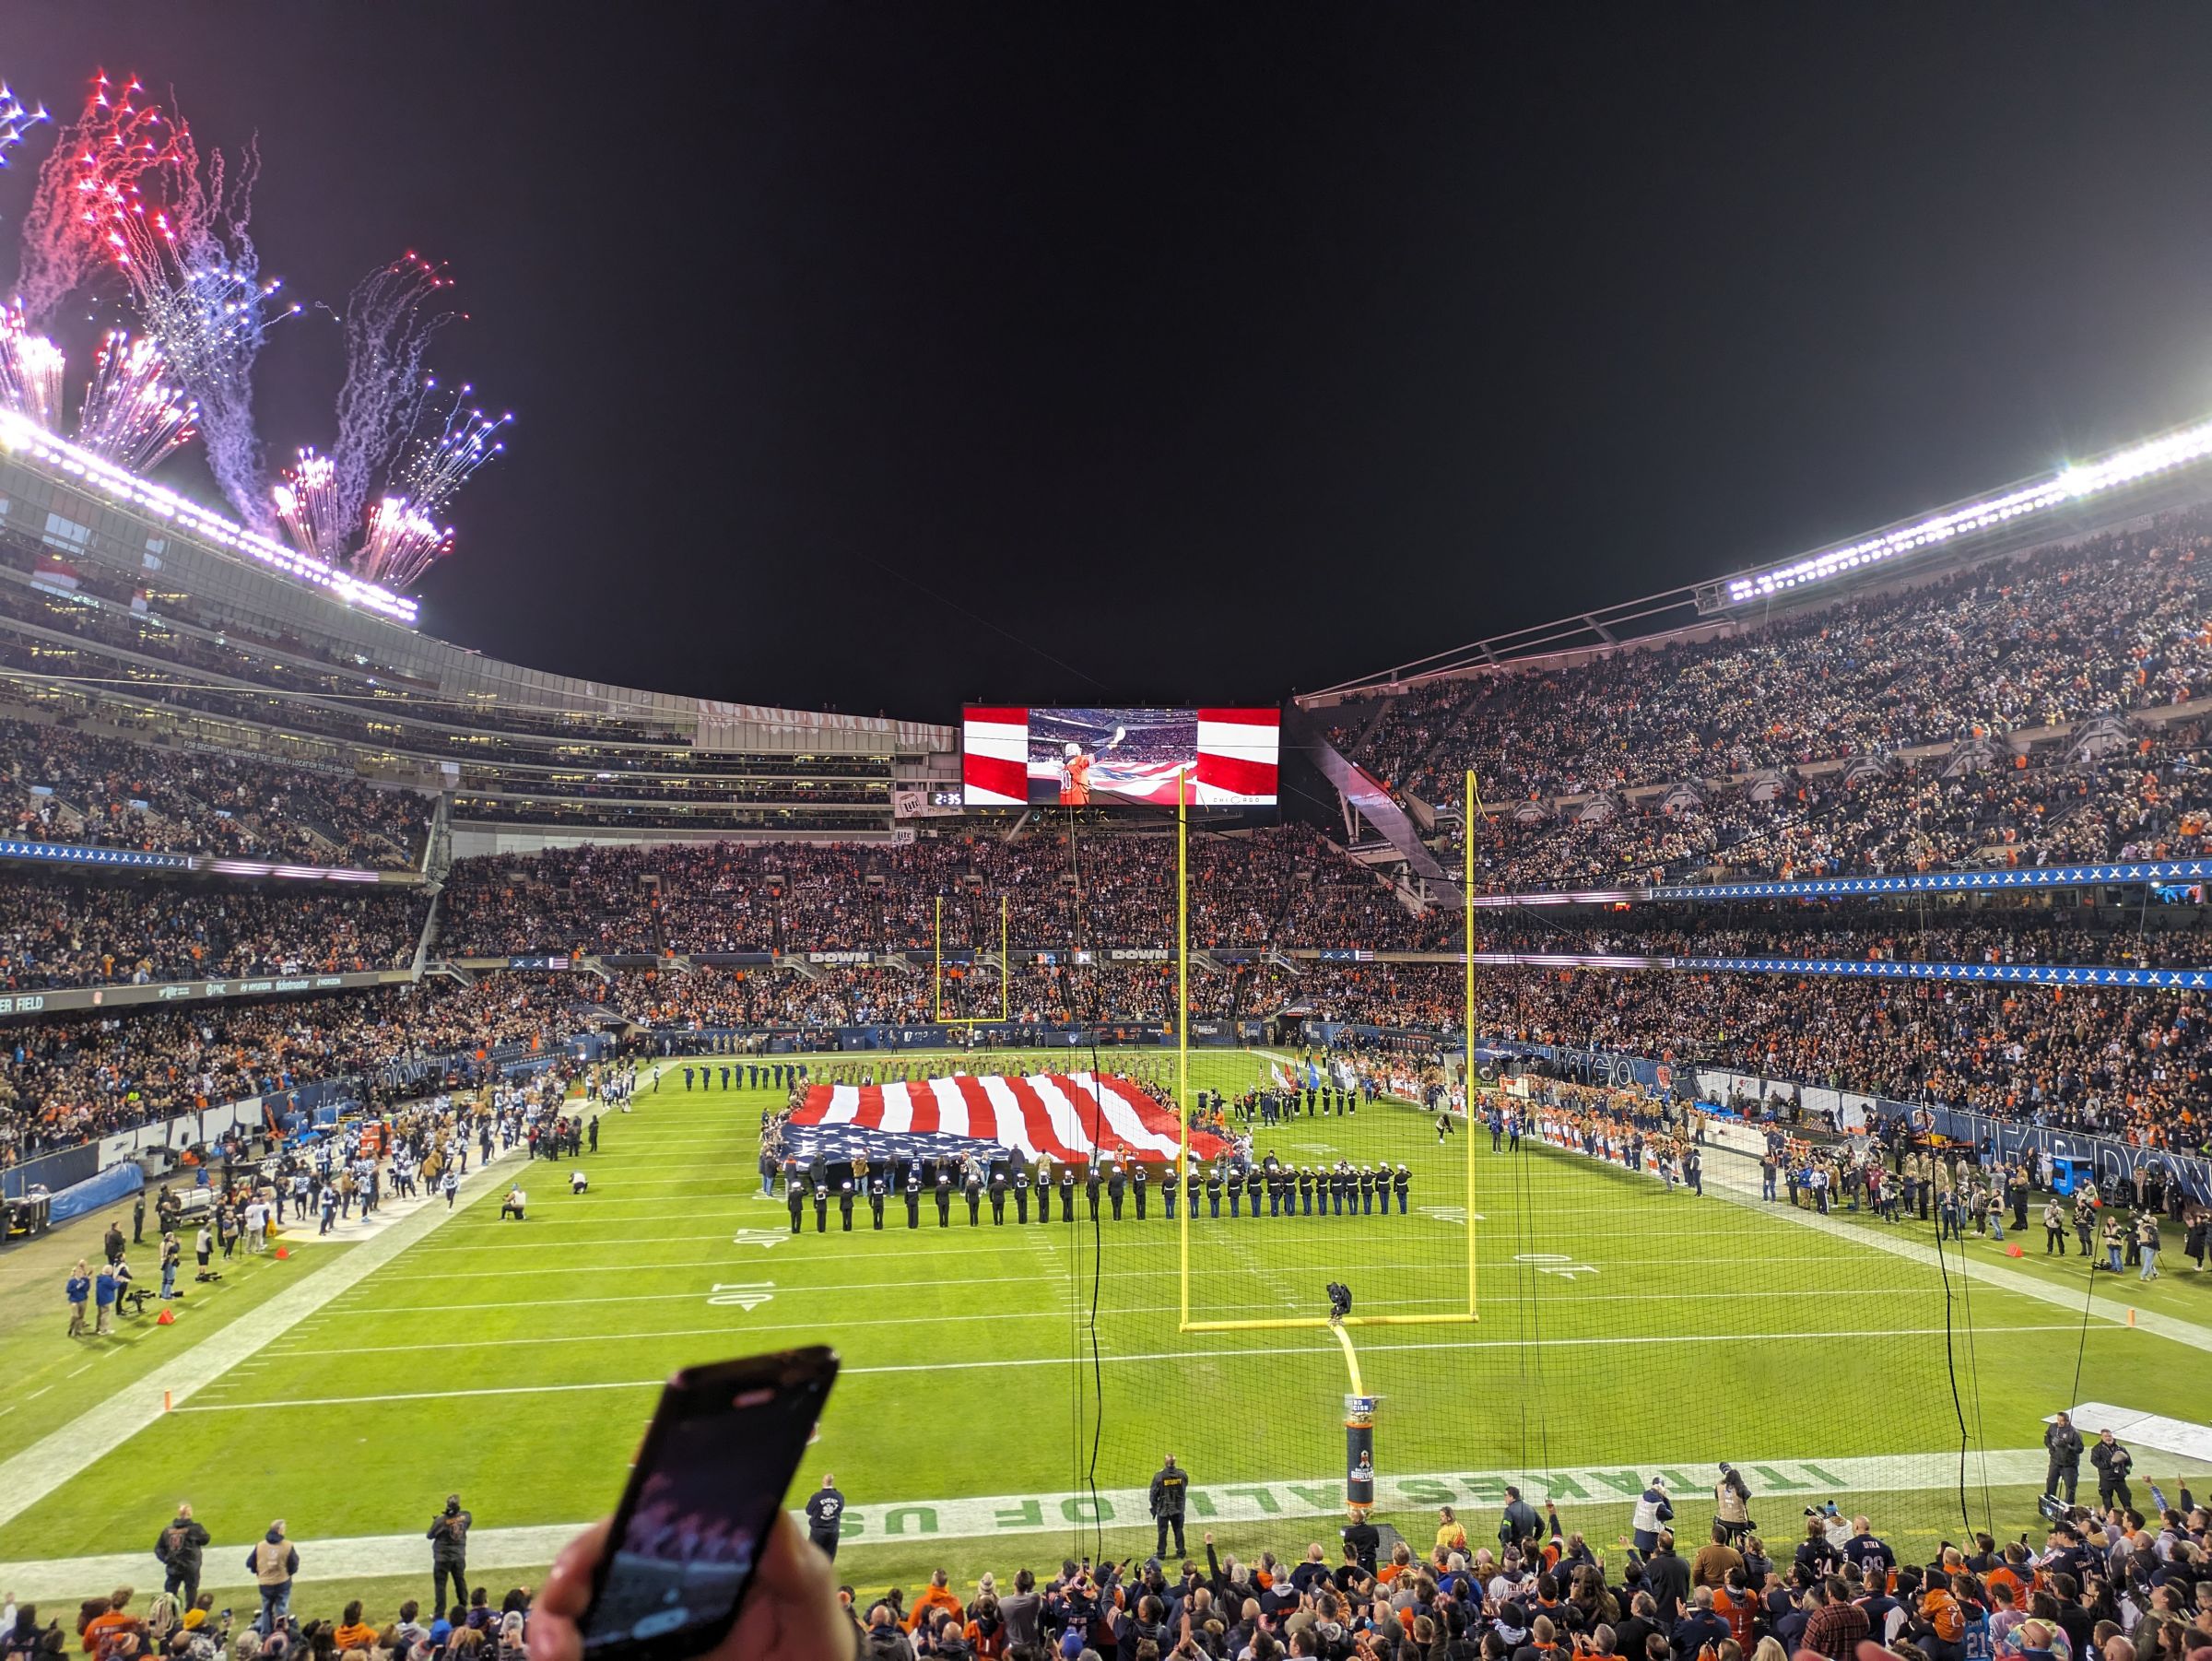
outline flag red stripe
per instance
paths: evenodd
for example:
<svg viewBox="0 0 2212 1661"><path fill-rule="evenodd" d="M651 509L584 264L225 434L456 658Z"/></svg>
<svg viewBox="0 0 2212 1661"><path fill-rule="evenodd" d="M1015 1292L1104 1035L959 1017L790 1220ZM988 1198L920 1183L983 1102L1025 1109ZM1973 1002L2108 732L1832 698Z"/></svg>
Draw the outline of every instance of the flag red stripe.
<svg viewBox="0 0 2212 1661"><path fill-rule="evenodd" d="M1007 1077L1004 1081L1022 1114L1029 1140L1038 1150L1061 1162L1072 1162L1081 1159L1081 1155L1060 1141L1049 1108L1025 1078Z"/></svg>
<svg viewBox="0 0 2212 1661"><path fill-rule="evenodd" d="M970 751L963 758L963 783L967 786L1019 800L1027 797L1027 769L1022 761L986 756Z"/></svg>
<svg viewBox="0 0 2212 1661"><path fill-rule="evenodd" d="M1280 712L1273 708L1257 709L1248 708L1202 708L1194 712L1199 722L1230 724L1280 729Z"/></svg>
<svg viewBox="0 0 2212 1661"><path fill-rule="evenodd" d="M1201 752L1197 759L1196 775L1199 783L1241 795L1272 796L1277 792L1277 765L1212 752Z"/></svg>
<svg viewBox="0 0 2212 1661"><path fill-rule="evenodd" d="M882 1086L867 1085L859 1088L857 1110L853 1123L857 1125L873 1129L880 1128L883 1121L884 1106Z"/></svg>
<svg viewBox="0 0 2212 1661"><path fill-rule="evenodd" d="M911 1130L916 1134L935 1133L939 1128L939 1111L934 1089L928 1081L908 1083L909 1101L912 1103Z"/></svg>
<svg viewBox="0 0 2212 1661"><path fill-rule="evenodd" d="M970 1137L983 1140L995 1140L995 1133L982 1128L994 1125L995 1111L978 1078L961 1074L955 1080L968 1111L968 1133Z"/></svg>
<svg viewBox="0 0 2212 1661"><path fill-rule="evenodd" d="M1027 726L1029 713L1028 707L965 706L962 711L964 723L981 723Z"/></svg>

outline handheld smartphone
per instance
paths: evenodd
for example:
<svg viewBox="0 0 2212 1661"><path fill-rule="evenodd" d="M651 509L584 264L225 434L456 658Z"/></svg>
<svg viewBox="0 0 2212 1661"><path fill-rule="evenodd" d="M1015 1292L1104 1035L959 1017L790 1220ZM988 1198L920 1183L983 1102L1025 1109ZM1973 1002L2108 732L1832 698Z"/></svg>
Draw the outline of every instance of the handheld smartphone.
<svg viewBox="0 0 2212 1661"><path fill-rule="evenodd" d="M743 1606L763 1542L794 1474L840 1365L828 1348L811 1348L685 1370L668 1380L612 1523L606 1550L595 1569L592 1601L581 1622L584 1654L594 1661L679 1661L710 1651L725 1637Z"/></svg>

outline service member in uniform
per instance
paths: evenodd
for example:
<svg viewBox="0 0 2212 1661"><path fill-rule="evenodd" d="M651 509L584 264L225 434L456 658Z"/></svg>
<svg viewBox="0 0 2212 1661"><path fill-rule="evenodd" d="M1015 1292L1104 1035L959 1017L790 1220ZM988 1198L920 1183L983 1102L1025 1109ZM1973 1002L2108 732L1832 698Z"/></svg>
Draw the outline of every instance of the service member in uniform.
<svg viewBox="0 0 2212 1661"><path fill-rule="evenodd" d="M941 1163L936 1166L935 1175L935 1194L941 1229L948 1227L952 1190L952 1176L948 1168Z"/></svg>
<svg viewBox="0 0 2212 1661"><path fill-rule="evenodd" d="M867 1194L872 1214L872 1228L879 1232L884 1228L885 1207L888 1186L888 1173L882 1170L871 1170L867 1179Z"/></svg>
<svg viewBox="0 0 2212 1661"><path fill-rule="evenodd" d="M857 1185L855 1178L849 1171L840 1179L839 1198L841 1231L851 1231L853 1208Z"/></svg>
<svg viewBox="0 0 2212 1661"><path fill-rule="evenodd" d="M826 1232L830 1186L826 1173L818 1172L813 1178L813 1196L818 1233Z"/></svg>
<svg viewBox="0 0 2212 1661"><path fill-rule="evenodd" d="M920 1223L920 1207L922 1181L919 1161L911 1161L909 1167L904 1189L907 1217L907 1225L910 1230L919 1229Z"/></svg>
<svg viewBox="0 0 2212 1661"><path fill-rule="evenodd" d="M1107 1188L1112 1219L1117 1221L1122 1219L1126 1178L1125 1168L1116 1159L1109 1168Z"/></svg>
<svg viewBox="0 0 2212 1661"><path fill-rule="evenodd" d="M1064 1223L1072 1223L1074 1217L1073 1209L1076 1181L1074 1167L1070 1164L1063 1164L1060 1169L1059 1181L1061 1219ZM1095 1197L1091 1207L1095 1216Z"/></svg>
<svg viewBox="0 0 2212 1661"><path fill-rule="evenodd" d="M1102 1179L1097 1157L1095 1153L1087 1165L1084 1185L1088 1210L1088 1219L1095 1223L1099 1218L1099 1205Z"/></svg>
<svg viewBox="0 0 2212 1661"><path fill-rule="evenodd" d="M1233 1219L1239 1216L1240 1200L1245 1185L1245 1179L1241 1168L1232 1165L1228 1172L1225 1181L1230 1214Z"/></svg>
<svg viewBox="0 0 2212 1661"><path fill-rule="evenodd" d="M794 1174L786 1184L786 1196L791 1225L791 1232L794 1234L801 1233L806 1196Z"/></svg>
<svg viewBox="0 0 2212 1661"><path fill-rule="evenodd" d="M1194 1165L1187 1173L1185 1179L1185 1200L1187 1214L1194 1219L1197 1214L1197 1205L1203 1179Z"/></svg>
<svg viewBox="0 0 2212 1661"><path fill-rule="evenodd" d="M980 1205L982 1189L982 1179L979 1171L971 1166L966 1175L963 1185L971 1228L980 1224Z"/></svg>
<svg viewBox="0 0 2212 1661"><path fill-rule="evenodd" d="M1147 1216L1147 1197L1149 1179L1145 1165L1138 1160L1133 1173L1134 1194L1136 1220L1145 1220Z"/></svg>
<svg viewBox="0 0 2212 1661"><path fill-rule="evenodd" d="M1220 1216L1221 1200L1224 1184L1224 1177L1220 1164L1217 1162L1208 1166L1205 1179L1210 1218L1217 1219Z"/></svg>
<svg viewBox="0 0 2212 1661"><path fill-rule="evenodd" d="M989 1184L991 1206L993 1210L994 1226L1003 1225L1006 1202L1008 1184L1006 1175L1003 1168L994 1165L991 1172Z"/></svg>
<svg viewBox="0 0 2212 1661"><path fill-rule="evenodd" d="M1040 1224L1050 1223L1052 1206L1053 1176L1049 1158L1041 1156L1035 1181L1035 1194L1037 1219Z"/></svg>
<svg viewBox="0 0 2212 1661"><path fill-rule="evenodd" d="M1018 1213L1018 1223L1026 1224L1029 1219L1029 1203L1030 1178L1028 1167L1017 1160L1014 1166L1013 1186Z"/></svg>
<svg viewBox="0 0 2212 1661"><path fill-rule="evenodd" d="M1179 1173L1171 1165L1164 1171L1161 1184L1165 1219L1172 1222L1176 1214L1176 1206L1180 1184Z"/></svg>
<svg viewBox="0 0 2212 1661"><path fill-rule="evenodd" d="M1298 1184L1301 1214L1308 1217L1312 1215L1315 1181L1312 1167L1300 1167L1298 1178Z"/></svg>
<svg viewBox="0 0 2212 1661"><path fill-rule="evenodd" d="M1393 1178L1399 1213L1402 1217L1406 1214L1411 1176L1409 1170L1402 1161L1396 1166Z"/></svg>

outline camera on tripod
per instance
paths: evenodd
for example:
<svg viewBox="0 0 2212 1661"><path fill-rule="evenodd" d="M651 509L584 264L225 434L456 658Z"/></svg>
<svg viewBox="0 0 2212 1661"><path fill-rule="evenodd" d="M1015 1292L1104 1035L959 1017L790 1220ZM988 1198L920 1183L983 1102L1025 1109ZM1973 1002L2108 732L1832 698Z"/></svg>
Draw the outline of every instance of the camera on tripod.
<svg viewBox="0 0 2212 1661"><path fill-rule="evenodd" d="M1347 1285L1333 1281L1326 1284L1326 1292L1330 1307L1329 1318L1333 1322L1339 1322L1348 1316L1352 1309L1352 1296Z"/></svg>

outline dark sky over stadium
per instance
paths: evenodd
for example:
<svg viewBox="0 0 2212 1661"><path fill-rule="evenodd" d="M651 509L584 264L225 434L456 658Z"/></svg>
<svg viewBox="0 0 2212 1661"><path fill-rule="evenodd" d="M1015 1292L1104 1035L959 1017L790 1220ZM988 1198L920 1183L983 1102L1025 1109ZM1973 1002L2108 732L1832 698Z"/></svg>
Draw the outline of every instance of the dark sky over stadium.
<svg viewBox="0 0 2212 1661"><path fill-rule="evenodd" d="M62 108L97 65L171 87L205 142L261 136L263 262L301 297L338 300L357 275L406 247L451 261L472 318L441 340L435 361L520 412L510 450L459 501L460 553L426 581L425 625L454 641L533 665L688 693L950 721L959 701L1267 701L1500 630L1777 558L2212 411L2211 10L2199 6L1529 7L700 6L17 3L0 26L0 76ZM326 439L335 330L312 319L286 325L263 361L263 426L275 452ZM0 181L0 236L12 236L29 185L22 161Z"/></svg>

